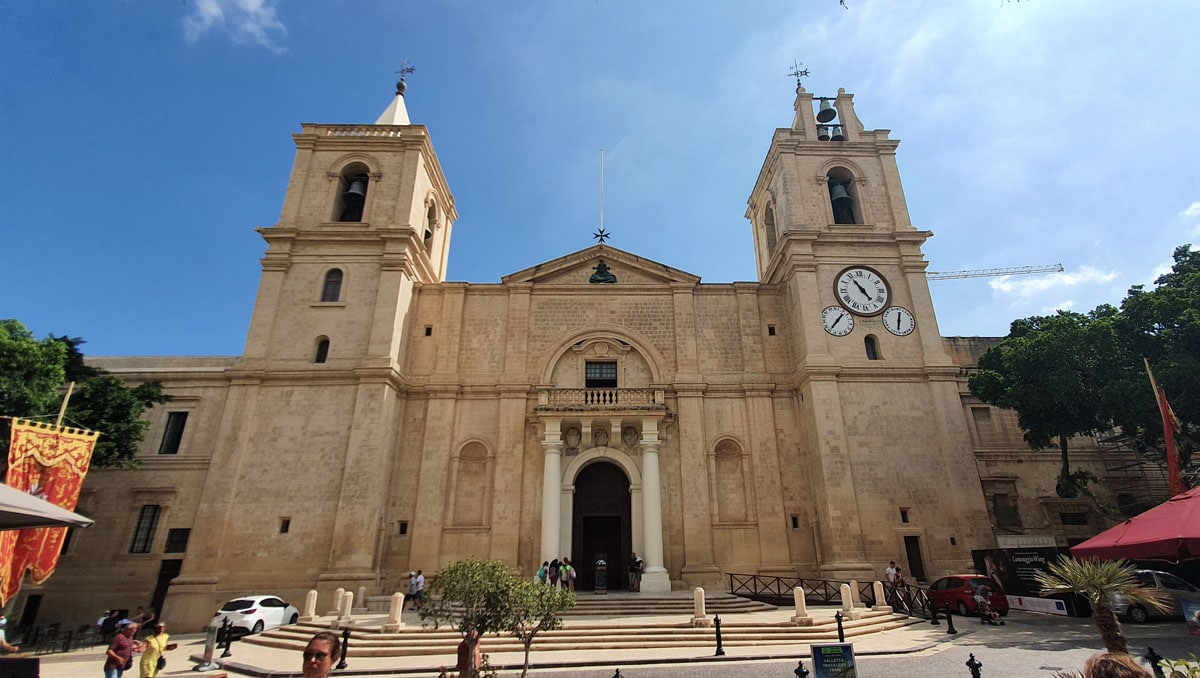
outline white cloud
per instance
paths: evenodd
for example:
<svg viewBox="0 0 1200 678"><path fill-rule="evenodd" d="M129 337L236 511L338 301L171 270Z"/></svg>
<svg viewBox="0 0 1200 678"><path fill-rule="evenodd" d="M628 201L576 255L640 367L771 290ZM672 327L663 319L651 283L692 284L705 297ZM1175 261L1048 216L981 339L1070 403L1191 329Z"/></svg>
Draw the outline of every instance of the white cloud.
<svg viewBox="0 0 1200 678"><path fill-rule="evenodd" d="M988 282L995 296L1012 296L1020 298L1028 298L1057 288L1071 288L1086 283L1106 283L1115 279L1120 275L1116 272L1103 272L1089 266L1082 266L1077 271L1059 274L1050 274L1027 277L1005 276Z"/></svg>
<svg viewBox="0 0 1200 678"><path fill-rule="evenodd" d="M1190 203L1190 205L1178 214L1179 217L1185 219L1200 219L1200 201Z"/></svg>
<svg viewBox="0 0 1200 678"><path fill-rule="evenodd" d="M1073 300L1065 300L1055 304L1043 306L1040 313L1042 315L1052 315L1059 311L1070 311L1077 303Z"/></svg>
<svg viewBox="0 0 1200 678"><path fill-rule="evenodd" d="M222 30L236 43L243 44L249 43L258 44L274 51L283 51L272 39L272 34L286 34L286 28L278 18L276 7L277 0L193 0L192 10L183 20L185 39L189 45L194 45L212 30Z"/></svg>

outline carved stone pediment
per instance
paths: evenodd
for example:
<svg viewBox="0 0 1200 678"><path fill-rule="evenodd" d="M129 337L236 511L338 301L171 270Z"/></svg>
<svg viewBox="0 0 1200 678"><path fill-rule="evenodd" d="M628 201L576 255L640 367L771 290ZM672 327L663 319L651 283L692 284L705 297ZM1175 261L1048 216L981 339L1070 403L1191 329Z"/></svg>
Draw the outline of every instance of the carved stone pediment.
<svg viewBox="0 0 1200 678"><path fill-rule="evenodd" d="M664 285L681 284L694 285L700 282L699 277L648 259L605 245L596 245L511 274L502 278L504 284L573 285L590 285L594 287L605 288L617 285ZM612 276L617 282L591 282L596 279L598 269Z"/></svg>

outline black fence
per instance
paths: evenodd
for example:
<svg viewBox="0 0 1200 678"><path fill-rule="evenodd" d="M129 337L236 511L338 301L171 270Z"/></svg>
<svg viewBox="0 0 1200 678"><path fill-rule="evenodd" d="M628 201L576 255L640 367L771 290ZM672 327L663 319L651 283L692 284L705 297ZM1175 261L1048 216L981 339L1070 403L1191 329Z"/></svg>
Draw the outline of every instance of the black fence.
<svg viewBox="0 0 1200 678"><path fill-rule="evenodd" d="M797 585L803 588L806 604L841 604L840 585L851 583L847 581L727 573L729 580L729 592L734 595L775 605L787 606L795 603L793 590ZM894 612L929 619L933 614L931 598L928 589L910 584L895 585L883 582L885 604L891 606ZM876 606L873 582L858 582L858 600L869 606Z"/></svg>

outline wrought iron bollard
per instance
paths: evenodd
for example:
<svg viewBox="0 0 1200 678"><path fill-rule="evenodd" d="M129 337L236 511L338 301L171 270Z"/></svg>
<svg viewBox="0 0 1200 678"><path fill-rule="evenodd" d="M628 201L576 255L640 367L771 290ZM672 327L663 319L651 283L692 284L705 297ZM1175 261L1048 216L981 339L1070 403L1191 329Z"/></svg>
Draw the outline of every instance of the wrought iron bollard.
<svg viewBox="0 0 1200 678"><path fill-rule="evenodd" d="M233 633L233 626L226 617L222 622L222 629L225 645L220 658L225 658L232 655L231 648Z"/></svg>
<svg viewBox="0 0 1200 678"><path fill-rule="evenodd" d="M954 625L953 618L953 611L948 603L945 608L945 613L947 624L947 635L956 635L958 632Z"/></svg>
<svg viewBox="0 0 1200 678"><path fill-rule="evenodd" d="M1164 674L1159 664L1164 658L1154 651L1152 647L1148 647L1148 651L1144 658L1151 666L1152 672L1156 678L1164 678Z"/></svg>
<svg viewBox="0 0 1200 678"><path fill-rule="evenodd" d="M934 626L940 625L940 622L938 618L938 609L935 605L931 604L930 606L931 612L931 620L930 624Z"/></svg>
<svg viewBox="0 0 1200 678"><path fill-rule="evenodd" d="M981 678L981 671L982 663L978 661L973 653L971 653L969 659L965 664L969 670L972 678Z"/></svg>
<svg viewBox="0 0 1200 678"><path fill-rule="evenodd" d="M843 616L841 611L838 611L835 615L839 643L844 643L845 639L843 623Z"/></svg>
<svg viewBox="0 0 1200 678"><path fill-rule="evenodd" d="M347 668L346 658L350 636L350 629L345 627L342 631L342 638L339 661L335 668L338 670L343 670Z"/></svg>
<svg viewBox="0 0 1200 678"><path fill-rule="evenodd" d="M612 678L622 678L619 667L617 668Z"/></svg>
<svg viewBox="0 0 1200 678"><path fill-rule="evenodd" d="M721 628L721 620L718 614L714 619L716 642L716 656L724 656L725 652L723 648Z"/></svg>
<svg viewBox="0 0 1200 678"><path fill-rule="evenodd" d="M800 660L797 667L793 673L799 678L806 678L811 674L804 666L802 660Z"/></svg>

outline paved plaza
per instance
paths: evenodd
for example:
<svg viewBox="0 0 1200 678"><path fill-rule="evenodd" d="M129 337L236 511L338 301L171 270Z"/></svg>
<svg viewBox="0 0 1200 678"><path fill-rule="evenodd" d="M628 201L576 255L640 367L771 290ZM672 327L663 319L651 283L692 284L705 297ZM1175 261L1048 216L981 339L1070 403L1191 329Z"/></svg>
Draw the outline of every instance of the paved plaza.
<svg viewBox="0 0 1200 678"><path fill-rule="evenodd" d="M926 622L852 639L859 661L861 678L906 677L935 678L970 675L965 664L972 652L983 665L982 675L988 678L1051 676L1055 670L1079 670L1087 657L1103 650L1091 619L1079 619L1013 611L1003 627L982 626L974 618L956 618L957 635L947 635L945 625L933 627ZM533 675L545 678L560 677L610 678L618 668L625 678L764 676L793 677L799 658L811 672L808 646L727 646L725 657L716 658L711 650L696 648L570 652L532 652ZM1200 638L1188 637L1183 621L1160 621L1142 625L1124 624L1132 652L1141 656L1149 645L1166 657L1181 657L1200 652ZM238 643L224 670L232 675L299 676L299 652ZM354 658L352 641L347 670L333 675L436 676L439 665L453 666L454 656ZM42 675L46 678L73 678L99 675L103 657L102 647L42 656ZM204 646L202 634L173 635L180 648L167 654L169 664L164 676L203 675L191 671ZM519 676L522 654L504 652L488 656L500 676ZM406 623L419 626L419 620L406 614Z"/></svg>

